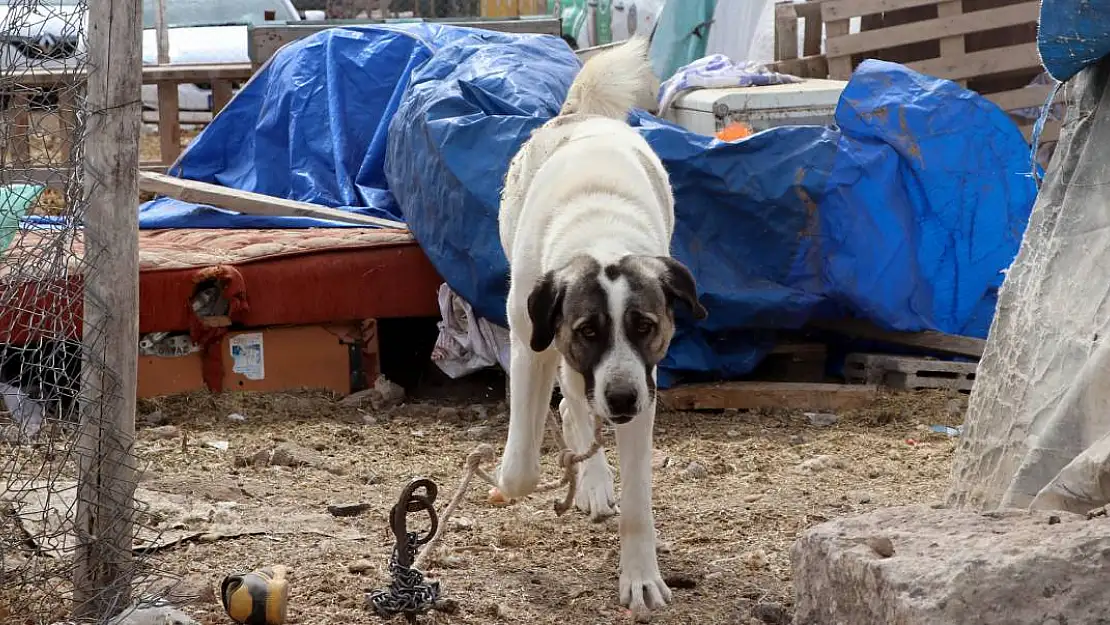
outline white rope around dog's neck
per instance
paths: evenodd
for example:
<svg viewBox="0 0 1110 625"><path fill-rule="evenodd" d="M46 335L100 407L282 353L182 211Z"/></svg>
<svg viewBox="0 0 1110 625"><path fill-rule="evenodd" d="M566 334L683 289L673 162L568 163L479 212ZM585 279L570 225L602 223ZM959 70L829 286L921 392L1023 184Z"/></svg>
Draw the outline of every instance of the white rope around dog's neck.
<svg viewBox="0 0 1110 625"><path fill-rule="evenodd" d="M478 477L492 487L491 496L498 492L499 485L496 480L482 468L483 462L491 462L497 459L493 447L488 444L480 444L467 456L465 473L457 489L439 517L440 521L439 529L434 537L423 547L413 563L413 568L420 570L439 546L448 526L448 522L461 503L474 477ZM549 411L549 417L546 421L546 425L563 447L559 457L559 465L563 472L562 476L557 480L540 485L535 489L534 493L546 493L567 485L567 492L562 500L554 502L554 510L557 516L562 516L573 504L578 484L577 465L587 460L600 450L602 435L602 420L595 418L594 439L590 447L582 453L576 453L567 446L558 428L552 426L557 420L553 411Z"/></svg>

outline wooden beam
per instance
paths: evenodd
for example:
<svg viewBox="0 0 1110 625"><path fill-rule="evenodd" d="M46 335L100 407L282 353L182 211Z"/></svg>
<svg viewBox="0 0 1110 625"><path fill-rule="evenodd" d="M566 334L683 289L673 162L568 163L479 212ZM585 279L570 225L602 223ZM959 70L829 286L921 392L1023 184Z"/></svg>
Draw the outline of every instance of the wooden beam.
<svg viewBox="0 0 1110 625"><path fill-rule="evenodd" d="M827 22L833 20L846 19L896 10L936 4L938 0L828 0L822 4L822 17Z"/></svg>
<svg viewBox="0 0 1110 625"><path fill-rule="evenodd" d="M329 28L383 24L384 20L361 19L359 20L328 20L324 22L296 23L279 24L275 23L262 23L250 26L248 30L249 59L254 67L259 67L271 58L284 45ZM546 16L509 19L428 19L423 21L428 23L460 26L502 32L544 34L559 36L562 31L561 18Z"/></svg>
<svg viewBox="0 0 1110 625"><path fill-rule="evenodd" d="M155 172L141 172L139 176L141 190L171 197L184 201L208 205L250 215L307 217L370 226L398 229L407 229L406 224L397 221L367 216L308 203L273 197L262 194L223 187L207 183L183 179Z"/></svg>
<svg viewBox="0 0 1110 625"><path fill-rule="evenodd" d="M860 338L920 349L924 351L945 354L957 355L981 359L986 342L982 339L930 331L922 332L898 332L885 330L865 321L854 319L844 319L835 321L817 321L809 323L811 327Z"/></svg>
<svg viewBox="0 0 1110 625"><path fill-rule="evenodd" d="M984 96L1005 111L1010 111L1027 108L1035 108L1039 109L1043 107L1052 89L1052 85L1036 85L1013 90L989 94ZM1057 100L1064 93L1062 89L1058 94Z"/></svg>
<svg viewBox="0 0 1110 625"><path fill-rule="evenodd" d="M829 77L833 79L842 80L848 80L851 76L854 70L852 63L852 59L848 56L840 56L838 57L828 56ZM838 37L844 37L848 35L850 23L848 19L826 20L826 30L827 40L831 40Z"/></svg>
<svg viewBox="0 0 1110 625"><path fill-rule="evenodd" d="M966 53L963 33L943 33L946 35L939 40L939 49L941 58L954 58L961 57ZM943 19L955 19L963 16L963 0L950 0L937 4L938 18ZM980 23L990 23L988 16L981 16ZM958 84L965 88L967 88L967 80L958 80ZM919 24L915 24L920 28L925 29Z"/></svg>
<svg viewBox="0 0 1110 625"><path fill-rule="evenodd" d="M864 408L873 404L877 396L877 387L873 385L852 385L809 383L767 382L751 381L684 385L659 392L659 400L663 407L669 410L721 410L730 409L747 410L773 408L792 410L837 411Z"/></svg>
<svg viewBox="0 0 1110 625"><path fill-rule="evenodd" d="M161 82L211 82L217 80L245 81L252 76L253 71L250 63L224 63L222 64L184 64L161 66L151 65L143 66L141 72L142 84L153 84ZM58 70L32 69L21 73L12 82L24 87L52 87L80 83L86 79L86 70Z"/></svg>
<svg viewBox="0 0 1110 625"><path fill-rule="evenodd" d="M231 81L225 80L217 80L211 82L212 90L212 111L213 117L225 108L230 101L233 95L233 85Z"/></svg>
<svg viewBox="0 0 1110 625"><path fill-rule="evenodd" d="M990 49L954 57L944 57L911 63L906 66L920 73L939 78L958 80L1018 70L1042 68L1040 56L1036 45L1027 43L1018 45Z"/></svg>
<svg viewBox="0 0 1110 625"><path fill-rule="evenodd" d="M1004 27L1038 22L1039 2L1026 2L993 9L966 13L960 12L934 19L887 27L876 30L866 31L835 38L830 37L826 42L826 53L830 56L842 56L879 50L901 45L928 41L953 37ZM938 11L943 9L946 14L960 7L952 8L958 3L946 2L938 4ZM957 53L962 55L965 51L961 48ZM942 48L942 57L946 54Z"/></svg>
<svg viewBox="0 0 1110 625"><path fill-rule="evenodd" d="M76 450L78 475L73 588L74 620L105 622L132 603L132 583L136 571L132 554L136 482L134 453L139 320L138 212L132 208L138 196L139 137L141 121L142 3L132 0L99 0L88 4L88 38L87 125L82 139L84 150L84 196L88 202L84 231L84 286L80 424Z"/></svg>
<svg viewBox="0 0 1110 625"><path fill-rule="evenodd" d="M774 53L775 61L799 58L798 39L798 27L799 19L793 2L780 2L775 4L775 48Z"/></svg>

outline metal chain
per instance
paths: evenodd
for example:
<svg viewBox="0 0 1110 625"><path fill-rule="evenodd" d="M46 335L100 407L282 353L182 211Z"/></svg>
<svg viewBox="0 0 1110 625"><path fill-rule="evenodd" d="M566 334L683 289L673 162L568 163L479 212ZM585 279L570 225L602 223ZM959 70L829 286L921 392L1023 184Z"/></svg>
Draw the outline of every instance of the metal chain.
<svg viewBox="0 0 1110 625"><path fill-rule="evenodd" d="M376 590L368 594L367 600L377 614L383 618L391 618L402 613L409 622L415 622L415 617L426 612L434 607L440 596L440 586L438 581L426 582L423 572L416 568L402 565L402 558L398 551L399 545L395 545L390 559L389 570L393 580L388 588ZM402 547L407 551L407 560L411 562L418 551L419 534L408 531L406 544Z"/></svg>

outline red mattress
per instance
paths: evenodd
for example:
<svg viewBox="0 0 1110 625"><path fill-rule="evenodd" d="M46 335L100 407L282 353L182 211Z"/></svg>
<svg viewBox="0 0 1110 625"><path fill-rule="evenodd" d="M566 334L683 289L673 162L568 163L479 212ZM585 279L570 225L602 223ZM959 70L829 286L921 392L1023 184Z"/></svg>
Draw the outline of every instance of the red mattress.
<svg viewBox="0 0 1110 625"><path fill-rule="evenodd" d="M223 280L225 295L234 290L231 318L236 324L249 327L321 323L364 319L439 315L436 298L440 277L407 230L347 229L239 230L184 229L140 231L140 333L184 331L197 328L190 301L198 282L210 276ZM19 232L6 254L0 276L0 342L17 344L38 338L76 337L80 335L82 246L78 239L56 255L36 231ZM66 258L67 276L63 278L59 262L51 258Z"/></svg>

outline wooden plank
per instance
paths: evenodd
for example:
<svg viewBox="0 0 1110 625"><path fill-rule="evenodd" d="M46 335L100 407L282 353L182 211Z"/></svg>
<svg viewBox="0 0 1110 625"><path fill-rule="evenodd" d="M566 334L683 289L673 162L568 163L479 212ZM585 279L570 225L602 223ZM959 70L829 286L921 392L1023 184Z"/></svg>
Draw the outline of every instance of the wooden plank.
<svg viewBox="0 0 1110 625"><path fill-rule="evenodd" d="M329 28L383 24L384 20L359 19L357 20L329 20L325 22L270 24L262 23L250 26L248 30L249 57L253 66L259 67L275 54L284 45ZM541 17L530 17L514 19L429 19L424 21L428 23L453 25L502 32L524 34L548 34L558 36L563 32L560 18L545 15Z"/></svg>
<svg viewBox="0 0 1110 625"><path fill-rule="evenodd" d="M233 85L231 81L223 80L219 80L211 82L212 90L212 112L214 116L225 108L232 98L233 92Z"/></svg>
<svg viewBox="0 0 1110 625"><path fill-rule="evenodd" d="M61 149L63 161L69 169L73 166L73 137L77 129L78 120L77 116L78 106L76 87L62 89L58 94L58 113L62 138Z"/></svg>
<svg viewBox="0 0 1110 625"><path fill-rule="evenodd" d="M5 167L27 167L31 161L30 143L31 115L31 104L26 92L16 91L11 94L7 107L2 113L5 120L3 136L6 156L3 162Z"/></svg>
<svg viewBox="0 0 1110 625"><path fill-rule="evenodd" d="M939 41L940 54L941 58L954 58L963 57L966 51L963 34L954 34L956 35L942 37ZM939 19L949 19L963 15L963 0L952 0L938 4L937 9ZM958 80L958 84L966 88L967 80ZM981 23L988 24L986 16L981 16ZM917 28L924 29L921 23L916 23Z"/></svg>
<svg viewBox="0 0 1110 625"><path fill-rule="evenodd" d="M1006 112L1026 108L1042 108L1052 90L1052 85L1037 85L1014 90L984 95ZM1059 93L1063 93L1062 89Z"/></svg>
<svg viewBox="0 0 1110 625"><path fill-rule="evenodd" d="M933 59L907 64L911 69L930 76L952 80L958 80L1024 69L1042 68L1037 46L1029 43L969 53L963 56Z"/></svg>
<svg viewBox="0 0 1110 625"><path fill-rule="evenodd" d="M847 80L851 77L853 70L851 57L847 56L835 56L828 55L829 78L840 80ZM849 34L849 19L839 19L830 21L826 19L826 32L827 40L831 40L837 37L843 37Z"/></svg>
<svg viewBox="0 0 1110 625"><path fill-rule="evenodd" d="M864 408L872 405L877 396L877 387L872 385L852 385L809 383L771 382L756 382L752 381L685 385L659 392L659 401L664 408L670 410L721 410L730 409L747 410L773 408L792 410L837 411Z"/></svg>
<svg viewBox="0 0 1110 625"><path fill-rule="evenodd" d="M181 129L179 119L179 97L178 84L171 82L162 82L157 84L158 98L158 120L160 147L160 156L163 163L174 163L181 152Z"/></svg>
<svg viewBox="0 0 1110 625"><path fill-rule="evenodd" d="M822 51L822 42L824 38L823 25L823 21L819 12L813 11L809 11L804 17L803 52L803 56L809 56L820 55Z"/></svg>
<svg viewBox="0 0 1110 625"><path fill-rule="evenodd" d="M1038 141L1042 144L1050 142L1058 141L1061 129L1061 122L1051 121L1046 121ZM1021 131L1027 142L1031 142L1034 122L1030 121L1026 124L1020 126Z"/></svg>
<svg viewBox="0 0 1110 625"><path fill-rule="evenodd" d="M88 66L94 68L87 85L88 114L84 137L84 196L89 201L84 224L85 251L80 426L75 451L78 473L73 584L73 620L101 622L132 603L133 578L137 571L132 555L135 515L136 460L134 456L139 322L138 212L132 208L138 195L139 138L141 121L142 3L134 0L97 0L88 7Z"/></svg>
<svg viewBox="0 0 1110 625"><path fill-rule="evenodd" d="M49 189L63 190L72 178L73 172L72 167L64 166L60 167L28 167L20 168L4 167L2 176L5 183L27 183L40 184ZM141 171L149 171L160 172L166 170L166 164L143 162L139 167Z"/></svg>
<svg viewBox="0 0 1110 625"><path fill-rule="evenodd" d="M785 59L772 63L769 67L774 71L793 75L805 78L825 78L829 76L828 61L827 57L823 55L807 57L799 59Z"/></svg>
<svg viewBox="0 0 1110 625"><path fill-rule="evenodd" d="M991 29L1037 22L1039 14L1039 2L1026 2L993 9L965 13L959 12L948 15L960 2L940 2L937 11L945 10L939 18L867 31L836 38L829 37L826 43L826 53L830 56L840 56L875 51L899 45L929 41L940 38L942 45L941 54L945 55L943 44L945 38L980 32ZM957 54L963 54L963 48Z"/></svg>
<svg viewBox="0 0 1110 625"><path fill-rule="evenodd" d="M774 34L775 48L775 60L794 59L799 57L798 42L798 19L794 2L779 2L775 6L775 30Z"/></svg>
<svg viewBox="0 0 1110 625"><path fill-rule="evenodd" d="M147 65L142 68L142 84L153 84L161 82L211 82L219 79L241 81L249 79L253 73L251 65L246 63L225 63L223 64L183 64L163 66ZM86 75L86 71L34 69L19 73L18 80L12 81L23 87L52 87L70 84L78 84L84 80Z"/></svg>
<svg viewBox="0 0 1110 625"><path fill-rule="evenodd" d="M938 0L828 0L822 4L822 16L826 23L833 20L846 19L896 10L936 4Z"/></svg>
<svg viewBox="0 0 1110 625"><path fill-rule="evenodd" d="M929 352L958 355L981 359L986 340L931 331L921 332L898 332L885 330L865 321L854 319L844 319L833 321L817 321L810 323L811 327L860 338L915 348Z"/></svg>
<svg viewBox="0 0 1110 625"><path fill-rule="evenodd" d="M408 229L403 222L362 215L308 203L272 197L257 193L227 188L212 184L178 178L156 172L142 172L139 176L141 190L168 196L184 201L208 205L245 214L273 216L296 216L330 220L348 223L399 229Z"/></svg>

